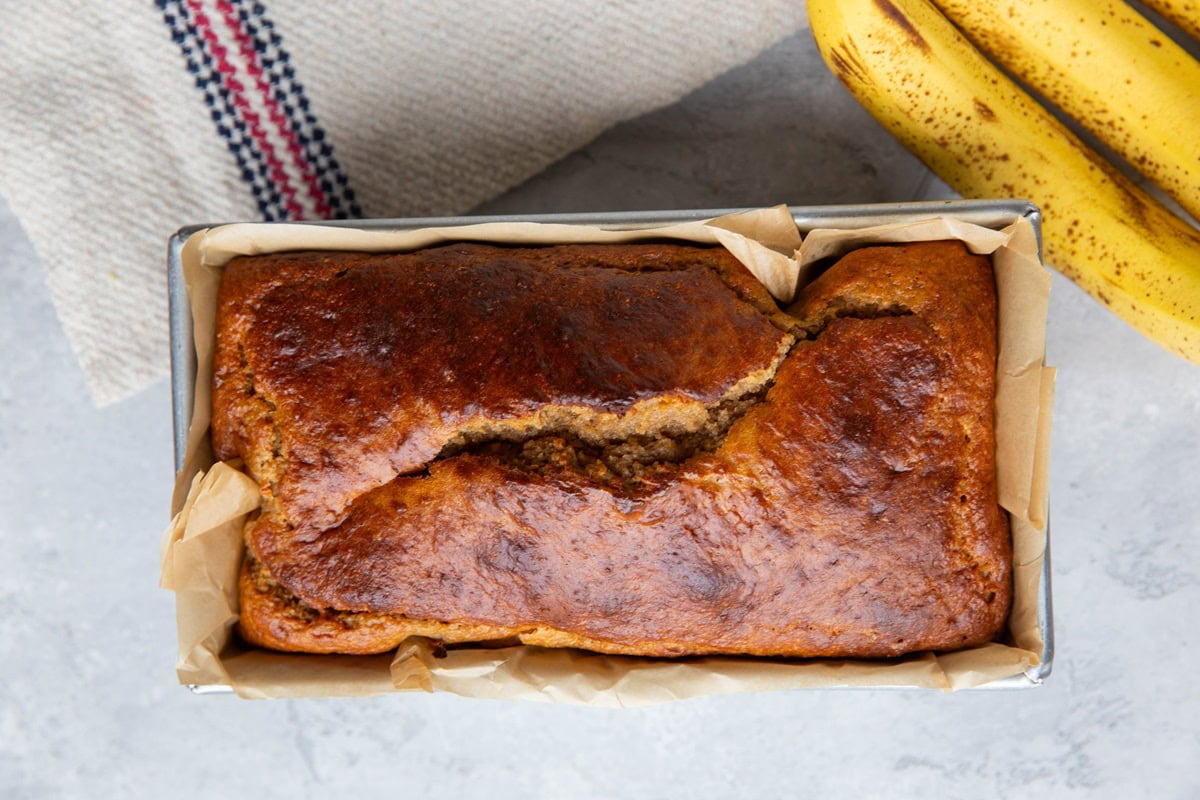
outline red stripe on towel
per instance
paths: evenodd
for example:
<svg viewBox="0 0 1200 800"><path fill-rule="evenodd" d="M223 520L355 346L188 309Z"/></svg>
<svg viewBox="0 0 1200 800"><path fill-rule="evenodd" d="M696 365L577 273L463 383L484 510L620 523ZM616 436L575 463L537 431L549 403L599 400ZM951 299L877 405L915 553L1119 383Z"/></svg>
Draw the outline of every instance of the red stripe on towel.
<svg viewBox="0 0 1200 800"><path fill-rule="evenodd" d="M253 109L242 82L238 79L236 67L228 61L228 50L221 42L199 0L187 0L187 6L191 10L194 23L208 44L217 69L225 77L225 83L231 94L235 108L239 111L251 134L264 156L272 179L285 199L285 209L295 219L302 219L306 214L297 199L296 192L277 155L274 148L262 126L259 116Z"/></svg>
<svg viewBox="0 0 1200 800"><path fill-rule="evenodd" d="M237 42L239 51L245 62L247 71L254 82L270 119L285 142L293 164L299 171L302 180L316 206L316 210L321 218L329 218L332 214L328 200L320 187L312 165L297 139L295 131L276 101L270 86L264 76L253 41L246 30L229 0L217 0L216 6L228 28L232 31Z"/></svg>

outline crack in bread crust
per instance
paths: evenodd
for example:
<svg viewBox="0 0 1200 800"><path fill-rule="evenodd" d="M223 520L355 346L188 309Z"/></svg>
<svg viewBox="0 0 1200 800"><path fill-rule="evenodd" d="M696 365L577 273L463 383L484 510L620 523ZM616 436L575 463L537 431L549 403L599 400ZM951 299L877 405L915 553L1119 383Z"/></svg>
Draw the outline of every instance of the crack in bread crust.
<svg viewBox="0 0 1200 800"><path fill-rule="evenodd" d="M796 342L790 335L781 342L776 358L769 367L742 378L719 402L708 404L671 402L658 412L631 413L609 420L576 409L552 406L541 409L533 420L500 420L458 429L435 457L414 472L396 477L426 476L432 464L467 453L482 454L540 477L575 475L630 492L648 481L651 476L667 477L683 462L695 456L716 451L735 422L767 395L778 369Z"/></svg>

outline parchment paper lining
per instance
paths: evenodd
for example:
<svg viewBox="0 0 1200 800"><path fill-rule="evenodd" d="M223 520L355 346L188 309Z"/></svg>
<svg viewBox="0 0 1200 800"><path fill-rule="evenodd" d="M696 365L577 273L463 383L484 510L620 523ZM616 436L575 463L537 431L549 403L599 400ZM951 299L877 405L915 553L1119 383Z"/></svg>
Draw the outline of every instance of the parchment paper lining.
<svg viewBox="0 0 1200 800"><path fill-rule="evenodd" d="M920 222L854 230L813 230L802 242L788 208L779 206L699 222L630 231L584 226L494 223L414 231L359 230L319 225L235 224L204 230L189 237L182 250L182 264L192 306L197 362L196 398L183 469L177 477L172 520L162 544L162 586L176 592L180 655L177 673L182 683L229 685L242 697L346 696L410 690L445 691L466 696L616 706L644 705L704 695L812 687L923 687L954 691L1009 677L1035 665L1043 645L1037 625L1038 590L1045 543L1046 496L1053 370L1044 366L1044 336L1050 277L1039 261L1032 225L1024 219L999 232L944 216ZM920 654L889 662L826 659L800 660L725 657L672 660L616 656L524 646L494 649L459 647L442 654L416 636L392 654L366 658L286 654L244 648L231 633L237 618L236 576L242 555L242 525L259 503L258 486L234 464L213 464L208 436L216 293L223 265L236 255L306 249L400 251L451 241L545 244L576 242L619 242L661 238L726 246L783 302L789 301L813 263L870 243L962 239L975 252L993 254L1000 308L997 407L997 456L1001 505L1009 512L1014 543L1014 602L1009 624L1009 645L991 644L949 654Z"/></svg>

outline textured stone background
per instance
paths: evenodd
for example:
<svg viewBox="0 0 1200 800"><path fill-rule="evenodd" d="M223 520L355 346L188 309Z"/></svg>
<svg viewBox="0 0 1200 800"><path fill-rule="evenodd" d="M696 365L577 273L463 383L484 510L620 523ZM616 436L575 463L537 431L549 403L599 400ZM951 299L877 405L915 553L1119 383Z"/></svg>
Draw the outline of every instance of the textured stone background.
<svg viewBox="0 0 1200 800"><path fill-rule="evenodd" d="M1058 654L1054 673L1039 690L946 695L879 692L803 692L705 699L640 710L612 711L408 695L353 701L246 702L229 697L198 697L175 685L173 597L157 589L159 535L166 521L172 467L169 390L165 382L118 406L96 411L51 307L40 267L16 221L0 202L0 797L208 797L220 795L295 798L337 790L354 797L642 797L864 795L989 798L1014 796L1190 798L1200 796L1200 693L1194 675L1200 649L1195 610L1200 604L1200 370L1155 348L1066 281L1056 277L1049 324L1049 362L1059 367L1051 491ZM565 211L882 201L949 196L845 95L824 69L807 37L795 37L674 106L623 125L480 211Z"/></svg>

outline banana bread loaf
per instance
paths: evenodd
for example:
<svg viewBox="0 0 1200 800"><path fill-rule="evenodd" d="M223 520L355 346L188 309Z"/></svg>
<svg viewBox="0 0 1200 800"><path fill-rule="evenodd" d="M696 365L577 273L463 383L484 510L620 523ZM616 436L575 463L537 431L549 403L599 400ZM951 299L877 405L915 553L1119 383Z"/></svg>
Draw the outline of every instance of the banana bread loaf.
<svg viewBox="0 0 1200 800"><path fill-rule="evenodd" d="M718 654L885 657L921 650L949 650L989 641L1002 630L1010 601L1009 528L996 500L993 427L996 305L991 263L953 241L860 249L828 269L785 314L738 261L723 249L661 244L524 248L458 244L401 254L294 253L237 258L227 266L219 295L212 433L218 459L242 458L264 493L263 510L247 524L239 629L251 644L284 650L344 653L384 652L412 634L452 643L500 640L651 656Z"/></svg>

